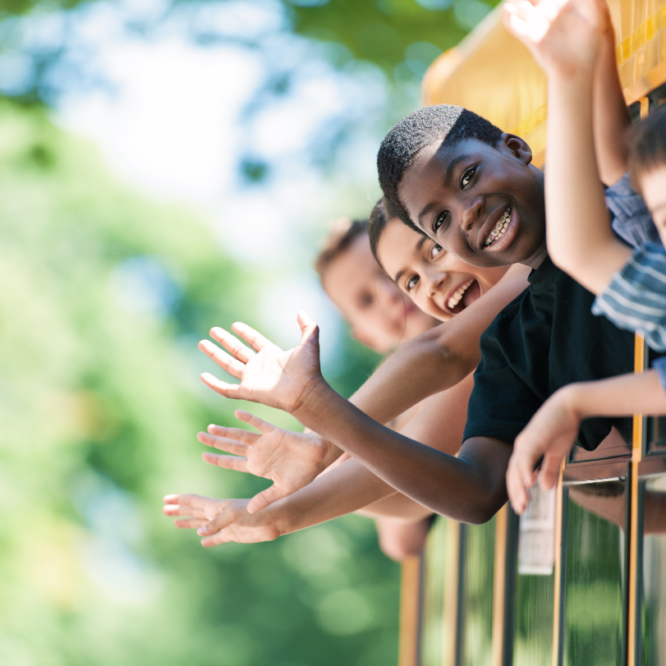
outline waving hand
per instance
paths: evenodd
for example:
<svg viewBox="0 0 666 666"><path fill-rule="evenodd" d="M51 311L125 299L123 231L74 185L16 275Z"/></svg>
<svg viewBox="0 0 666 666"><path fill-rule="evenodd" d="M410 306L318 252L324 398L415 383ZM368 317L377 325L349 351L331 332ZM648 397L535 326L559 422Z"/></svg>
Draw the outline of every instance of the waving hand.
<svg viewBox="0 0 666 666"><path fill-rule="evenodd" d="M200 432L197 437L202 443L237 455L223 455L205 452L202 457L206 462L228 469L249 473L273 480L273 485L251 499L246 510L251 514L259 511L275 501L291 494L308 484L321 473L340 452L336 447L337 454L327 442L313 433L306 434L292 432L278 428L247 412L236 410L235 416L260 431L256 433L241 429L210 425L207 433Z"/></svg>
<svg viewBox="0 0 666 666"><path fill-rule="evenodd" d="M319 358L318 326L303 312L297 316L302 335L299 344L291 350L284 351L245 324L235 323L231 329L250 345L251 349L220 327L211 329L211 337L223 346L229 353L225 352L209 341L201 341L198 347L224 370L241 382L237 384L228 384L207 373L202 374L201 379L212 389L225 397L253 401L294 413L303 402L321 377Z"/></svg>
<svg viewBox="0 0 666 666"><path fill-rule="evenodd" d="M282 526L268 510L254 516L246 512L247 500L217 500L194 494L176 495L165 495L163 511L167 516L187 516L174 521L176 528L197 528L197 533L204 538L200 541L205 548L233 541L241 543L253 543L274 540L282 534Z"/></svg>

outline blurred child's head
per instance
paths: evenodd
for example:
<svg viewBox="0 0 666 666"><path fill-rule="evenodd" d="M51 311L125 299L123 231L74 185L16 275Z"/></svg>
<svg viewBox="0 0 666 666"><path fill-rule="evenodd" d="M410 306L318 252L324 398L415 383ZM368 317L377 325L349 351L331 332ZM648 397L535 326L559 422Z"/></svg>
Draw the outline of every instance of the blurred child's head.
<svg viewBox="0 0 666 666"><path fill-rule="evenodd" d="M378 262L399 288L410 297L420 309L441 320L446 320L461 312L500 280L509 267L479 268L466 263L444 250L426 235L405 225L385 204L379 202L372 211L369 224L369 234L372 250Z"/></svg>
<svg viewBox="0 0 666 666"><path fill-rule="evenodd" d="M632 181L636 189L640 191L652 216L664 244L666 245L666 106L663 106L635 125L629 135L628 153L629 165Z"/></svg>
<svg viewBox="0 0 666 666"><path fill-rule="evenodd" d="M462 260L477 266L494 267L519 263L532 264L541 258L545 250L545 209L542 173L531 165L532 155L529 146L517 136L504 133L485 119L461 107L438 105L420 109L401 120L384 138L377 157L380 184L389 204L403 222L422 232Z"/></svg>
<svg viewBox="0 0 666 666"><path fill-rule="evenodd" d="M323 288L349 324L353 336L361 342L379 353L385 353L430 328L434 323L431 317L422 312L407 298L398 289L387 277L373 258L367 232L367 221L339 220L326 240L324 248L316 260L315 267L320 276Z"/></svg>

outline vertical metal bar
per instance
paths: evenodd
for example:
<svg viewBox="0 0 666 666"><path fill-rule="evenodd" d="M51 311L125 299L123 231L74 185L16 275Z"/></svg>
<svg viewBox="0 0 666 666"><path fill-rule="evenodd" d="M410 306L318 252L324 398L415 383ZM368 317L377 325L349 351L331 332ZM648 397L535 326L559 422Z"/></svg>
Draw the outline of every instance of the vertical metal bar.
<svg viewBox="0 0 666 666"><path fill-rule="evenodd" d="M458 558L457 603L455 615L456 620L455 645L455 666L462 666L463 662L463 644L464 618L465 571L467 554L468 526L465 524L460 524Z"/></svg>
<svg viewBox="0 0 666 666"><path fill-rule="evenodd" d="M554 587L553 634L553 666L563 666L564 660L564 631L566 579L566 542L565 538L568 502L568 493L562 482L564 468L565 464L563 460L556 492L556 505L554 546L555 550Z"/></svg>
<svg viewBox="0 0 666 666"><path fill-rule="evenodd" d="M444 617L442 662L443 666L458 666L460 649L460 606L462 598L462 590L463 532L461 524L450 519L447 524L446 555L447 568L445 580Z"/></svg>
<svg viewBox="0 0 666 666"><path fill-rule="evenodd" d="M641 578L642 562L641 549L642 536L641 522L639 514L639 486L638 467L642 458L644 433L644 420L642 415L634 415L633 422L632 457L629 478L629 500L628 505L629 521L628 532L629 536L628 561L628 573L626 590L627 600L625 604L627 615L625 644L626 648L626 662L628 666L638 666L640 662L640 599L641 590L639 583ZM637 335L635 341L634 372L643 373L645 366L645 346L644 339ZM641 99L641 115L647 114L647 107Z"/></svg>
<svg viewBox="0 0 666 666"><path fill-rule="evenodd" d="M506 568L508 517L508 505L504 505L496 515L494 574L493 607L492 644L492 666L503 666L503 659L505 635L505 598L507 593L506 578Z"/></svg>
<svg viewBox="0 0 666 666"><path fill-rule="evenodd" d="M496 516L495 557L493 603L492 666L511 666L513 659L513 644L517 553L518 517L507 503Z"/></svg>
<svg viewBox="0 0 666 666"><path fill-rule="evenodd" d="M420 632L423 584L423 556L406 557L401 566L400 622L399 651L399 666L419 666Z"/></svg>

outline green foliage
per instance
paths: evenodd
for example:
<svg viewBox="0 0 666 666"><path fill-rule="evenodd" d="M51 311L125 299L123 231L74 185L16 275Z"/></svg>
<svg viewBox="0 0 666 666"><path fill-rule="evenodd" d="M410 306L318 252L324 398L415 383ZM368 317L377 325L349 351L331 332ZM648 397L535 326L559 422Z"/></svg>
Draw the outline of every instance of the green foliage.
<svg viewBox="0 0 666 666"><path fill-rule="evenodd" d="M194 434L211 422L231 423L233 406L198 383L197 373L214 368L195 348L211 324L229 325L234 319L256 320L252 293L269 275L250 274L221 253L209 228L188 209L146 201L109 176L93 147L54 128L40 109L20 109L6 102L0 105L0 177L4 186L0 206L0 429L0 496L8 510L0 528L0 663L16 666L141 665L323 665L392 663L397 641L397 567L379 554L371 523L355 516L266 544L202 550L194 534L178 531L160 513L164 493L195 491L215 496L250 496L266 483L202 464ZM271 413L271 419L290 426L290 419ZM352 386L349 372L342 380Z"/></svg>

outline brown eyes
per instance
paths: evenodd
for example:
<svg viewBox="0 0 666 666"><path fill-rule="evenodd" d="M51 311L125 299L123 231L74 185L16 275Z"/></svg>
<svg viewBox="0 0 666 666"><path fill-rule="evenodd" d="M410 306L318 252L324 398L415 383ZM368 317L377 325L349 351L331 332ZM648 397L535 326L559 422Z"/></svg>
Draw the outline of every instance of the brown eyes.
<svg viewBox="0 0 666 666"><path fill-rule="evenodd" d="M463 189L469 185L473 178L476 172L477 168L476 166L465 171L461 179L461 186Z"/></svg>

